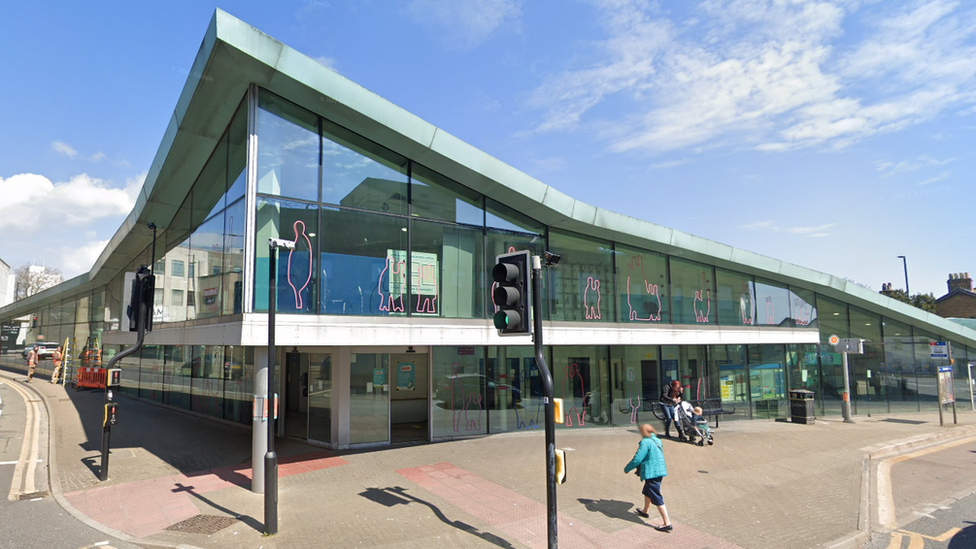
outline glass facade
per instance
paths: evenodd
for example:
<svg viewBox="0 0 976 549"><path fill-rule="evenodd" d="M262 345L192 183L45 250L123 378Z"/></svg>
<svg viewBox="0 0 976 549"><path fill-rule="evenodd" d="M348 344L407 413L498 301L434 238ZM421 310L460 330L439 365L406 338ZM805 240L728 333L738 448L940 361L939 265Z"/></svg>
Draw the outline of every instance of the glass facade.
<svg viewBox="0 0 976 549"><path fill-rule="evenodd" d="M653 418L651 410L666 383L679 379L689 400L716 398L737 411L726 419L787 417L787 389L804 388L816 392L820 414L840 414L843 377L841 358L826 341L830 335L865 339L865 354L850 356L851 396L856 414L936 409L936 369L949 361L931 358L928 344L946 337L827 296L838 294L826 288L790 286L786 282L737 271L731 263L709 264L698 254L669 253L549 227L475 190L421 164L268 92L259 91L254 127L258 135L252 194L246 197L247 109L243 102L157 241L161 258L144 249L98 289L55 299L38 308L27 339L69 345L67 368L104 365L121 347L101 344L104 332L124 329L130 274L143 264L155 263L154 322L173 331L223 321L239 321L244 311L267 312L269 291L268 237L295 240L296 249L278 253L276 297L278 312L294 315L389 316L486 320L494 311L488 272L497 255L525 249L538 256L548 249L562 257L543 277L543 317L549 322L602 323L595 331L623 324L630 333L667 325L720 326L730 334L789 328L819 330L820 343L749 345L564 345L545 349L566 414L561 429L630 425ZM301 353L302 396L294 411L305 414L297 433L314 441L335 443L347 428L349 444L381 444L396 440L397 410L403 399L428 410L430 437L438 439L542 428L542 380L530 346L430 346L429 354L351 353L349 362L339 363L340 352ZM215 341L199 345L150 345L122 362L124 394L239 423L251 423L254 349ZM408 358L430 364L410 399L397 397L396 367ZM966 365L976 352L953 341L958 399L968 398ZM253 267L253 299L246 302L245 271ZM332 404L348 407L348 425L340 425Z"/></svg>

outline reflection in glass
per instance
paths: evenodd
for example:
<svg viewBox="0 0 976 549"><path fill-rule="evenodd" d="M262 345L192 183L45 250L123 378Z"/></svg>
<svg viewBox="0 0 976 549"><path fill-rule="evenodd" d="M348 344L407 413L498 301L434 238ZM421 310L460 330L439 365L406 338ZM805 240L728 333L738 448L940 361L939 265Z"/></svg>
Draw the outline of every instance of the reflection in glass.
<svg viewBox="0 0 976 549"><path fill-rule="evenodd" d="M499 391L499 385L485 377L484 347L470 347L433 347L432 352L432 365L433 397L431 403L431 416L434 438L441 438L483 434L488 431L487 410L494 408L498 398L508 398L508 390Z"/></svg>
<svg viewBox="0 0 976 549"><path fill-rule="evenodd" d="M350 444L388 442L390 438L389 426L390 422L389 412L390 390L389 354L378 354L356 353L351 355L350 370Z"/></svg>
<svg viewBox="0 0 976 549"><path fill-rule="evenodd" d="M325 353L310 353L308 357L307 388L308 410L308 438L314 440L331 444L331 421L332 373L332 355Z"/></svg>
<svg viewBox="0 0 976 549"><path fill-rule="evenodd" d="M490 412L490 431L494 433L542 429L543 411L543 392L541 375L535 361L533 347L512 347L500 346L489 348L488 373Z"/></svg>
<svg viewBox="0 0 976 549"><path fill-rule="evenodd" d="M718 324L726 326L750 326L756 324L756 288L751 276L722 269L716 269L717 301L717 312Z"/></svg>
<svg viewBox="0 0 976 549"><path fill-rule="evenodd" d="M295 250L278 250L276 263L277 293L277 311L284 313L315 313L313 294L316 282L314 261L318 235L318 214L316 205L286 201L259 196L257 203L256 230L255 292L255 311L266 311L268 306L269 238L279 238L295 241Z"/></svg>
<svg viewBox="0 0 976 549"><path fill-rule="evenodd" d="M714 289L714 276L713 267L671 257L670 262L670 279L672 298L673 324L705 324L715 322Z"/></svg>
<svg viewBox="0 0 976 549"><path fill-rule="evenodd" d="M257 193L309 200L318 200L319 142L316 116L273 94L262 91L259 95L259 107L257 117L257 131L259 138L257 176Z"/></svg>
<svg viewBox="0 0 976 549"><path fill-rule="evenodd" d="M795 287L790 287L791 312L793 320L792 325L799 328L816 328L818 315L816 304L815 292Z"/></svg>
<svg viewBox="0 0 976 549"><path fill-rule="evenodd" d="M552 348L552 369L555 397L563 399L565 418L564 428L590 427L610 424L611 420L609 379L607 350L606 346L558 346Z"/></svg>
<svg viewBox="0 0 976 549"><path fill-rule="evenodd" d="M186 279L186 291L194 297L187 301L187 319L219 317L221 310L221 290L224 241L224 234L225 216L221 213L205 221L193 234L190 239L189 260L191 276Z"/></svg>
<svg viewBox="0 0 976 549"><path fill-rule="evenodd" d="M659 253L616 246L616 270L618 285L618 321L623 322L666 323L670 321L668 307L667 265L665 256Z"/></svg>
<svg viewBox="0 0 976 549"><path fill-rule="evenodd" d="M482 229L473 229L452 225L414 220L411 226L411 297L410 310L413 315L453 318L484 318L484 303L486 271L483 249L484 238Z"/></svg>
<svg viewBox="0 0 976 549"><path fill-rule="evenodd" d="M224 351L225 361L224 376L224 419L244 424L251 424L254 368L253 361L253 347L227 346Z"/></svg>
<svg viewBox="0 0 976 549"><path fill-rule="evenodd" d="M323 120L322 159L322 202L337 205L401 215L407 215L408 191L407 164L406 160L349 131Z"/></svg>
<svg viewBox="0 0 976 549"><path fill-rule="evenodd" d="M625 426L654 420L651 410L654 403L658 402L663 388L660 377L659 347L655 346L612 346L610 350L611 356L611 367L613 383L611 406L614 426Z"/></svg>
<svg viewBox="0 0 976 549"><path fill-rule="evenodd" d="M241 199L227 208L224 218L224 255L221 275L222 303L222 315L239 314L243 312L243 270L245 238L245 201ZM205 292L203 298L206 303L208 297Z"/></svg>
<svg viewBox="0 0 976 549"><path fill-rule="evenodd" d="M414 162L411 173L411 216L453 222L481 227L484 223L481 196L451 180Z"/></svg>
<svg viewBox="0 0 976 549"><path fill-rule="evenodd" d="M749 345L749 366L751 397L752 405L754 409L753 417L771 419L775 418L786 417L787 413L785 395L785 370L784 365L785 351L783 345Z"/></svg>
<svg viewBox="0 0 976 549"><path fill-rule="evenodd" d="M224 346L202 345L191 346L192 358L190 363L191 381L191 409L196 412L217 417L223 417L223 390L224 370L230 370L230 365L224 362Z"/></svg>
<svg viewBox="0 0 976 549"><path fill-rule="evenodd" d="M728 408L736 407L737 413L726 416L729 420L742 419L749 419L748 403L750 395L749 384L749 377L746 372L746 345L719 345L709 347L708 352L710 363L710 368L717 373L719 380L719 390L717 396L721 398L723 404L728 403Z"/></svg>
<svg viewBox="0 0 976 549"><path fill-rule="evenodd" d="M552 320L607 322L614 322L614 309L613 252L611 243L563 233L550 232L549 250L561 256L561 261L556 267L548 269L550 312Z"/></svg>
<svg viewBox="0 0 976 549"><path fill-rule="evenodd" d="M884 343L885 366L883 370L884 376L884 383L890 409L893 413L919 410L918 397L918 385L915 372L914 357L914 340L911 326L884 317L883 331Z"/></svg>
<svg viewBox="0 0 976 549"><path fill-rule="evenodd" d="M340 209L324 208L322 212L323 222L329 233L322 243L321 266L321 309L324 314L355 315L405 315L408 302L406 280L407 219L403 218Z"/></svg>
<svg viewBox="0 0 976 549"><path fill-rule="evenodd" d="M768 326L791 326L790 317L790 295L785 285L761 279L756 279L756 288L757 324Z"/></svg>

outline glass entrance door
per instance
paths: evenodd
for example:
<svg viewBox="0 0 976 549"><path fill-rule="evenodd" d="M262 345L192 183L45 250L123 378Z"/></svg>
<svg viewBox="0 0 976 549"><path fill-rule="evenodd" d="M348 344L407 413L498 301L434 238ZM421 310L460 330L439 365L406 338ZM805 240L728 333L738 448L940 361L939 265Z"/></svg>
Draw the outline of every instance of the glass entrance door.
<svg viewBox="0 0 976 549"><path fill-rule="evenodd" d="M332 355L327 353L310 353L308 362L307 381L305 388L307 395L308 425L308 439L320 442L332 443Z"/></svg>
<svg viewBox="0 0 976 549"><path fill-rule="evenodd" d="M392 443L429 441L429 430L429 363L428 354L422 353L390 354L390 377L389 382L391 386L390 419L390 438Z"/></svg>

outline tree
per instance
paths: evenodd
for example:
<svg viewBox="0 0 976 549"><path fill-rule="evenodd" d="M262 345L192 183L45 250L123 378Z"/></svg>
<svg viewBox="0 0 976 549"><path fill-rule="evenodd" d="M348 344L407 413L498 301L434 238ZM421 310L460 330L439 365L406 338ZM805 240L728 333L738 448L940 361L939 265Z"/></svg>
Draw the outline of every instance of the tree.
<svg viewBox="0 0 976 549"><path fill-rule="evenodd" d="M915 294L909 297L903 289L895 289L882 292L892 298L916 307L927 312L935 313L936 305L935 303L936 299L934 295L930 293L926 294Z"/></svg>
<svg viewBox="0 0 976 549"><path fill-rule="evenodd" d="M15 273L15 299L20 300L36 294L61 282L62 280L62 272L58 269L48 268L44 266L27 264L18 268Z"/></svg>

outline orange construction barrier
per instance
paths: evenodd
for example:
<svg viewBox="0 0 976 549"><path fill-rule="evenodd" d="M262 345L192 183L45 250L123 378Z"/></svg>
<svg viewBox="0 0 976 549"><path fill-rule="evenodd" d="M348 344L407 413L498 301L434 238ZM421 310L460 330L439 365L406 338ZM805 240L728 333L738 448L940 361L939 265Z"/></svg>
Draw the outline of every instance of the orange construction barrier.
<svg viewBox="0 0 976 549"><path fill-rule="evenodd" d="M86 388L98 388L105 389L106 385L106 370L102 368L97 368L85 367L83 368L78 368L75 384L75 389Z"/></svg>

